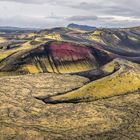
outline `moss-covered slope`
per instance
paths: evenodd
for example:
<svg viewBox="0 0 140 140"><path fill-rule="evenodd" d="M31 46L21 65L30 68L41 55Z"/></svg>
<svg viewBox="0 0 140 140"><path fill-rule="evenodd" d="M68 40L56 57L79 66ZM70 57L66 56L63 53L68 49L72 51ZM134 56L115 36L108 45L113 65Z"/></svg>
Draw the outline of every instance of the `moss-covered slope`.
<svg viewBox="0 0 140 140"><path fill-rule="evenodd" d="M108 71L108 72L113 70L116 65L118 68L118 64L120 66L119 70L112 74L108 76L92 82L82 87L77 90L60 95L49 97L43 100L47 103L57 103L72 102L91 101L99 99L106 98L114 96L136 92L138 92L140 89L140 66L131 62L119 59L117 59L108 64L103 67L103 70Z"/></svg>

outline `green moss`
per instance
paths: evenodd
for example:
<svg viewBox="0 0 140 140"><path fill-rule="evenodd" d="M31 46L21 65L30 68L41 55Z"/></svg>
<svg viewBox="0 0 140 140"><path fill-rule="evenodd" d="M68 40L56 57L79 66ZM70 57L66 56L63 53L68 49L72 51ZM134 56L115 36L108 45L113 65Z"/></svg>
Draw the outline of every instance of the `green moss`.
<svg viewBox="0 0 140 140"><path fill-rule="evenodd" d="M138 90L140 86L140 73L139 68L137 71L137 68L133 69L132 67L128 69L127 66L125 66L121 64L121 68L118 71L111 75L106 77L92 82L82 87L77 90L61 95L52 97L47 101L50 102L62 102L81 101L88 101L95 100L103 98L105 98L123 94L130 93L134 92ZM114 65L114 61L113 63L112 65ZM129 82L130 80L131 82L131 83ZM108 64L110 65L112 64ZM132 63L131 64L132 66Z"/></svg>

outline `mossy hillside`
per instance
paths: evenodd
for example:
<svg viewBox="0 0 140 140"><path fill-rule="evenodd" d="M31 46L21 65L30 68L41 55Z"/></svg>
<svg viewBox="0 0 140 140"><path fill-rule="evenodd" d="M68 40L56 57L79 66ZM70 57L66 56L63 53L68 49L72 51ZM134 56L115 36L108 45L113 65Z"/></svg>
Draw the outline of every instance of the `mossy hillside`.
<svg viewBox="0 0 140 140"><path fill-rule="evenodd" d="M61 41L62 39L61 35L57 33L53 33L46 35L45 38L55 40Z"/></svg>
<svg viewBox="0 0 140 140"><path fill-rule="evenodd" d="M0 37L0 43L4 43L8 41L6 38L2 37Z"/></svg>
<svg viewBox="0 0 140 140"><path fill-rule="evenodd" d="M133 64L131 62L130 65L124 66L126 65L121 64L120 68L118 71L111 75L98 80L92 82L82 87L77 90L61 95L56 96L46 99L46 102L54 103L65 102L75 102L86 101L90 101L105 98L121 95L138 91L140 88L140 73L138 68L137 67L133 68L129 66ZM135 67L135 64L134 65Z"/></svg>
<svg viewBox="0 0 140 140"><path fill-rule="evenodd" d="M37 33L31 32L32 33L22 34L17 36L16 38L21 39L27 39L31 40L37 36Z"/></svg>
<svg viewBox="0 0 140 140"><path fill-rule="evenodd" d="M90 41L95 41L99 43L104 44L104 42L101 37L102 31L98 29L97 30L93 32L88 34L87 39L92 40Z"/></svg>
<svg viewBox="0 0 140 140"><path fill-rule="evenodd" d="M0 61L6 58L15 53L19 52L33 48L34 46L30 44L30 41L27 42L22 44L19 44L19 47L11 49L5 50L0 50Z"/></svg>

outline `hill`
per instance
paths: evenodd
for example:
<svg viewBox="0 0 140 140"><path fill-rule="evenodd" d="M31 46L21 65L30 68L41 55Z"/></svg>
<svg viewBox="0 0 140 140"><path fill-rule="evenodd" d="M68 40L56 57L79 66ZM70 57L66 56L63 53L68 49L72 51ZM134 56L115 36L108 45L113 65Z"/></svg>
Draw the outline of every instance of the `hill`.
<svg viewBox="0 0 140 140"><path fill-rule="evenodd" d="M56 103L75 102L88 101L92 101L104 98L126 94L138 92L140 91L140 66L136 64L131 63L131 62L118 59L116 59L106 65L102 68L103 70L108 72L113 72L111 75L105 77L98 80L96 80L82 87L77 90L60 95L57 95L50 97L43 98L46 103ZM113 71L117 68L115 67L119 67L120 68L116 71L114 73Z"/></svg>
<svg viewBox="0 0 140 140"><path fill-rule="evenodd" d="M67 28L76 29L82 30L85 31L92 31L96 29L96 27L94 27L86 25L80 25L72 23L68 25Z"/></svg>

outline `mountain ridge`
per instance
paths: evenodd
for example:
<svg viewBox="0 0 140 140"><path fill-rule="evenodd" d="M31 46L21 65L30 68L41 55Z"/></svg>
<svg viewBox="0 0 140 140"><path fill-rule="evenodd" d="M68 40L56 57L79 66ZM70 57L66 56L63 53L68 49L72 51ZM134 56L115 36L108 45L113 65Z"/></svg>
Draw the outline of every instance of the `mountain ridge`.
<svg viewBox="0 0 140 140"><path fill-rule="evenodd" d="M78 24L72 23L68 25L67 28L79 29L85 31L92 31L96 29L97 28L92 26L86 25L80 25Z"/></svg>

